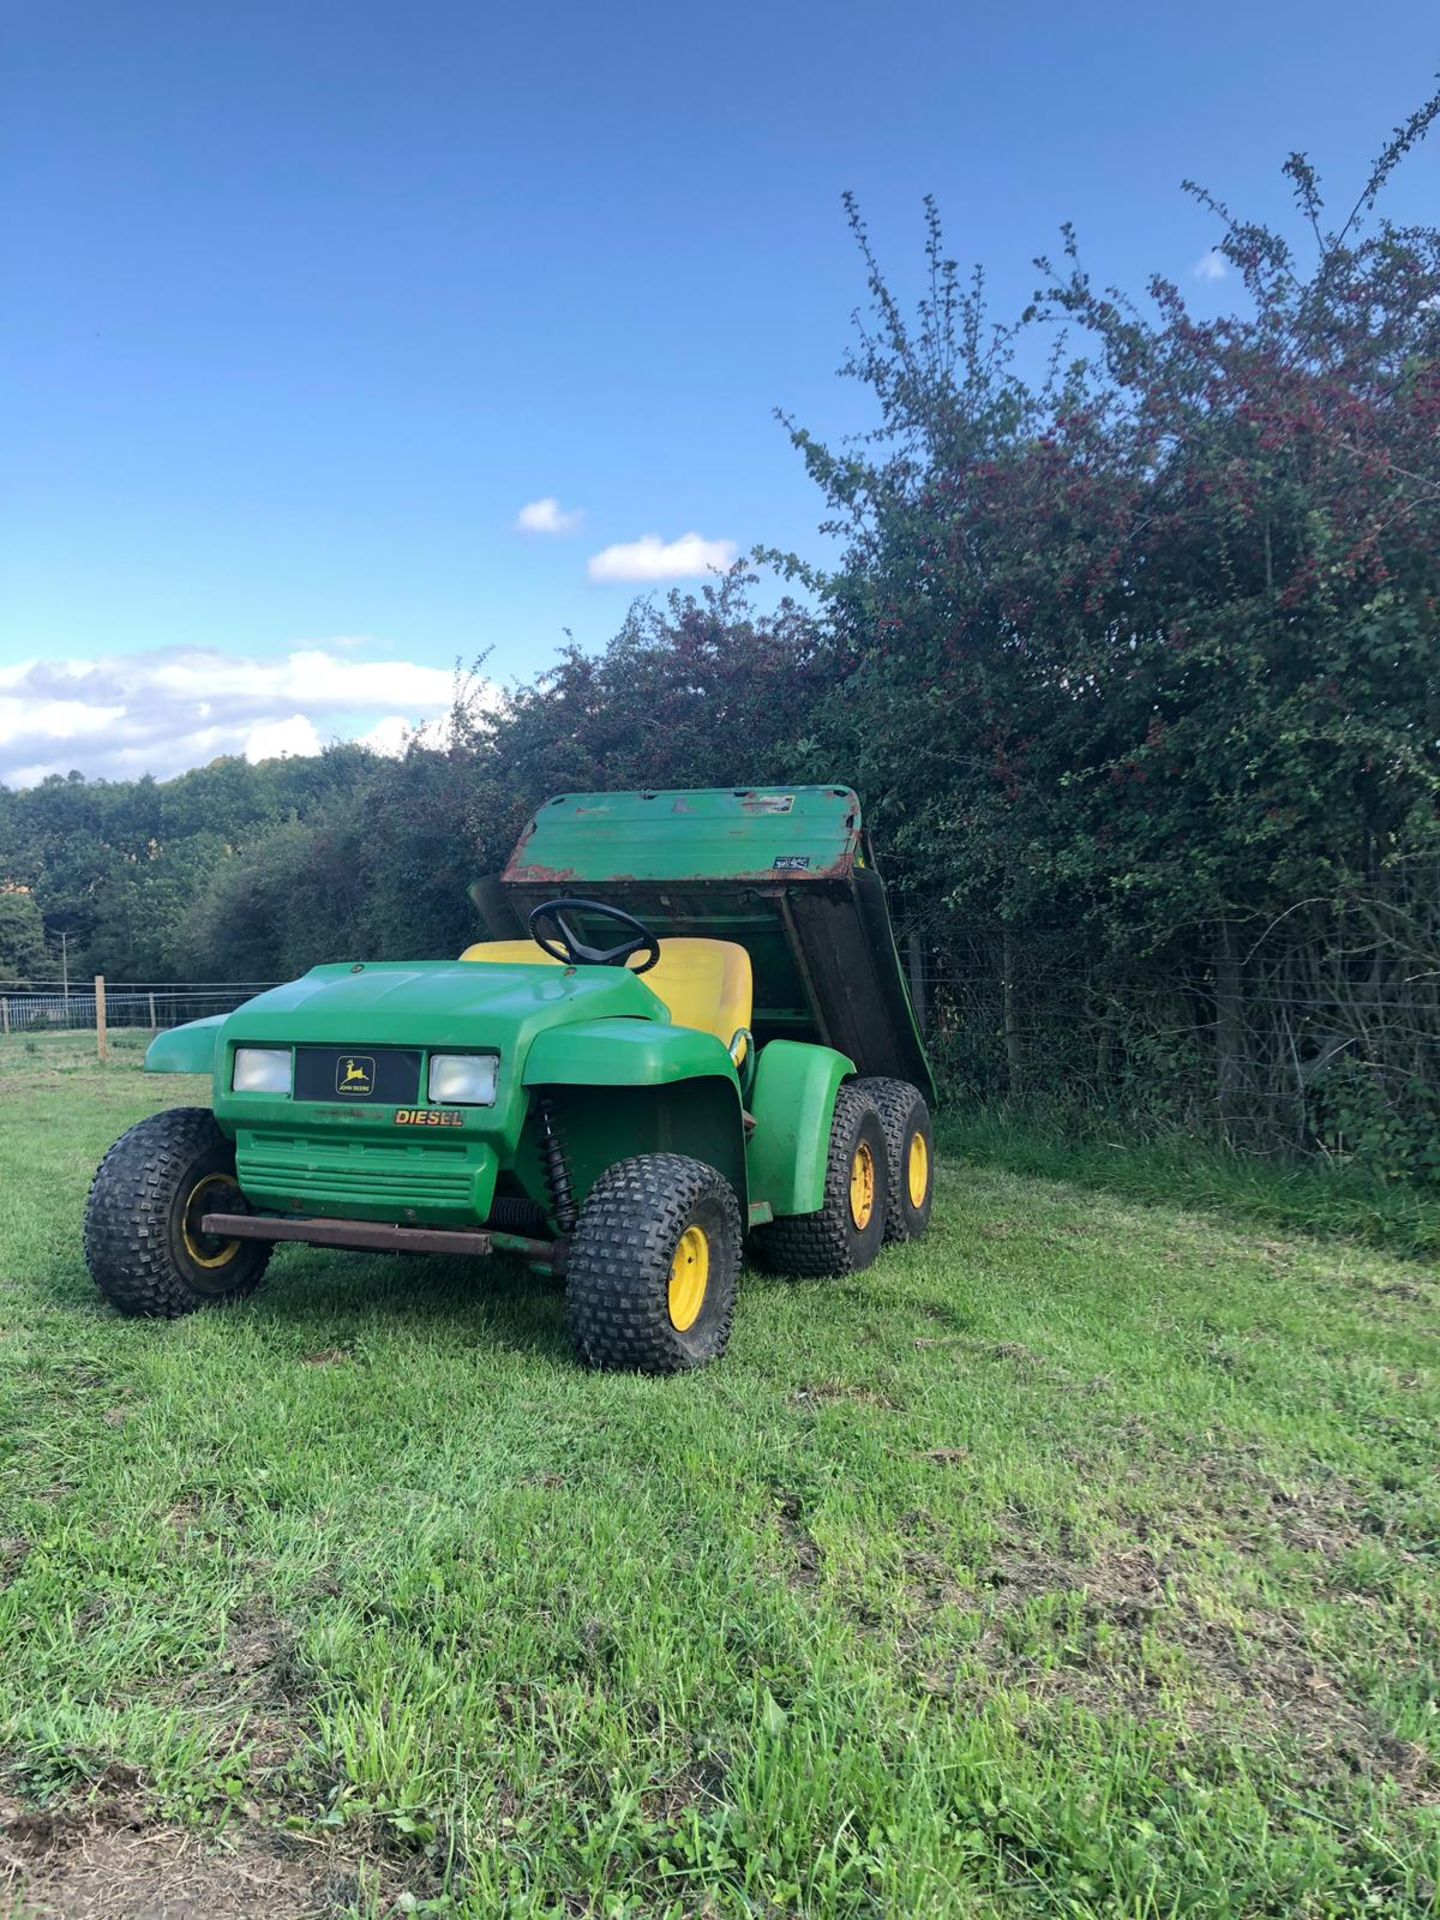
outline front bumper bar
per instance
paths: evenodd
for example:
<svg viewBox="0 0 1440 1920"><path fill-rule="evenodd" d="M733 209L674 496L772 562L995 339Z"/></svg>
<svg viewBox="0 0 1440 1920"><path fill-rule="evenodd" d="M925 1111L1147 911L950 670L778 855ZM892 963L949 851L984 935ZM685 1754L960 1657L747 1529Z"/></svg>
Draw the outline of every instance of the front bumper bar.
<svg viewBox="0 0 1440 1920"><path fill-rule="evenodd" d="M201 1222L201 1232L224 1239L249 1239L276 1242L296 1242L320 1247L388 1253L419 1253L453 1255L487 1255L494 1251L517 1253L534 1263L559 1271L563 1266L562 1244L493 1230L428 1228L357 1220L308 1218L286 1219L256 1214L206 1213Z"/></svg>

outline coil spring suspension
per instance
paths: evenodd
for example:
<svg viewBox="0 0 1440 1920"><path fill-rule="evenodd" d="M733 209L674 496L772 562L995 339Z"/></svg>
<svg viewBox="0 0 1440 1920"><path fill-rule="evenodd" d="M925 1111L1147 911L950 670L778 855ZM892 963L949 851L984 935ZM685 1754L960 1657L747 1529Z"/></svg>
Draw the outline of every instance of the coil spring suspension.
<svg viewBox="0 0 1440 1920"><path fill-rule="evenodd" d="M538 1236L547 1233L548 1221L545 1208L528 1198L512 1196L499 1196L494 1200L485 1225L495 1230L529 1236Z"/></svg>
<svg viewBox="0 0 1440 1920"><path fill-rule="evenodd" d="M565 1157L563 1145L555 1128L550 1100L543 1098L539 1104L540 1149L547 1186L555 1219L562 1233L573 1231L578 1216L569 1169Z"/></svg>

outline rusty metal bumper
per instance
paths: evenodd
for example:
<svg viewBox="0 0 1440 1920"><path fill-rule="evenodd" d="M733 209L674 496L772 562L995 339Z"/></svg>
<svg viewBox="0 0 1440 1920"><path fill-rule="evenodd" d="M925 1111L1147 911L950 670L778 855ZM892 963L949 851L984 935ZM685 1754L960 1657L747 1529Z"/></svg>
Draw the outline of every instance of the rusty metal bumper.
<svg viewBox="0 0 1440 1920"><path fill-rule="evenodd" d="M309 1218L280 1218L256 1214L207 1213L200 1222L203 1233L225 1239L248 1239L275 1242L296 1242L312 1246L385 1253L421 1253L441 1255L486 1255L496 1250L516 1253L537 1264L559 1269L563 1258L561 1244L488 1229L453 1229L406 1226L358 1220Z"/></svg>

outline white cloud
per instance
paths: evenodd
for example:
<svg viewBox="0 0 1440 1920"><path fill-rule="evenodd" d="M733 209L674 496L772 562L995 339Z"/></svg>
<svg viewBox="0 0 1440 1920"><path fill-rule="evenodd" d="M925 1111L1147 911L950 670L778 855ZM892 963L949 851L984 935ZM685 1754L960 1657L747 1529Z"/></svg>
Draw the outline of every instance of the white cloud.
<svg viewBox="0 0 1440 1920"><path fill-rule="evenodd" d="M575 531L585 518L583 510L562 510L556 497L550 496L529 503L521 508L514 525L516 531L553 535L562 535Z"/></svg>
<svg viewBox="0 0 1440 1920"><path fill-rule="evenodd" d="M358 737L358 743L381 755L394 758L401 757L412 743L431 748L444 748L452 738L448 712L433 719L418 723L399 715L387 715Z"/></svg>
<svg viewBox="0 0 1440 1920"><path fill-rule="evenodd" d="M199 648L173 648L99 659L31 660L0 667L0 785L23 786L75 768L92 777L127 778L147 772L163 778L224 755L258 759L318 752L327 739L361 737L381 752L402 752L408 736L427 741L439 738L455 692L451 671L400 659L362 662L330 641L269 660Z"/></svg>
<svg viewBox="0 0 1440 1920"><path fill-rule="evenodd" d="M1218 250L1211 248L1195 264L1193 270L1195 277L1208 282L1219 282L1227 277L1229 269L1226 259Z"/></svg>
<svg viewBox="0 0 1440 1920"><path fill-rule="evenodd" d="M411 730L409 722L401 715L386 715L358 739L359 743L386 757L400 757L404 753Z"/></svg>
<svg viewBox="0 0 1440 1920"><path fill-rule="evenodd" d="M734 563L739 549L733 540L708 540L692 531L666 544L657 533L647 533L637 541L613 545L592 556L587 566L591 580L603 582L655 582L699 576L713 570L725 570Z"/></svg>
<svg viewBox="0 0 1440 1920"><path fill-rule="evenodd" d="M245 757L251 764L282 757L315 755L322 751L323 743L313 723L307 716L297 713L286 719L262 723L251 730L245 743Z"/></svg>

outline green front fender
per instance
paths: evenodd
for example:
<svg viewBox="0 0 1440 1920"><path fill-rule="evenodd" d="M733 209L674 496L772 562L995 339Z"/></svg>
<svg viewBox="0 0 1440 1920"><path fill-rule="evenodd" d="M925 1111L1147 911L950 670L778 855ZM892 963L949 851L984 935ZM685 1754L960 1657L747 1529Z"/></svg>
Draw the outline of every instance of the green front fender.
<svg viewBox="0 0 1440 1920"><path fill-rule="evenodd" d="M144 1070L149 1073L212 1075L214 1068L221 1025L228 1016L216 1015L197 1020L157 1035L146 1051Z"/></svg>
<svg viewBox="0 0 1440 1920"><path fill-rule="evenodd" d="M619 1161L642 1154L670 1151L698 1159L720 1171L734 1189L744 1220L748 1203L743 1117L738 1078L727 1048L714 1034L638 1018L609 1018L551 1028L536 1036L526 1059L522 1080L527 1088L544 1089L566 1152L577 1199L582 1201L602 1172ZM539 1174L533 1123L521 1148L520 1165L532 1192Z"/></svg>
<svg viewBox="0 0 1440 1920"><path fill-rule="evenodd" d="M649 1020L611 1018L552 1027L537 1035L526 1058L523 1076L524 1085L659 1086L696 1078L718 1076L738 1089L738 1078L727 1048L714 1034Z"/></svg>
<svg viewBox="0 0 1440 1920"><path fill-rule="evenodd" d="M856 1071L847 1056L825 1046L773 1039L760 1051L750 1105L756 1124L747 1150L751 1206L768 1205L775 1217L818 1212L823 1205L829 1143L837 1093L842 1082Z"/></svg>

